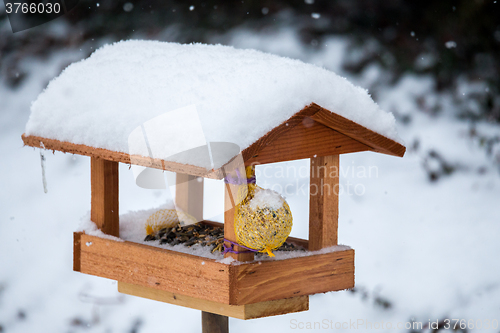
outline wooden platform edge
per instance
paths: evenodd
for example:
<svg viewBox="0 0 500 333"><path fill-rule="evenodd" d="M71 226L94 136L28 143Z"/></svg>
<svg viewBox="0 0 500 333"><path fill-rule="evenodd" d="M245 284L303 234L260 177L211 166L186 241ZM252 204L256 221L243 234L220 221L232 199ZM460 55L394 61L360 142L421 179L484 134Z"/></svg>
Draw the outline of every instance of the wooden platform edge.
<svg viewBox="0 0 500 333"><path fill-rule="evenodd" d="M132 164L131 160L133 160L135 165L175 172L188 174L196 176L214 179L222 179L223 177L221 169L207 171L205 168L157 159L136 155L130 155L126 153L113 151L105 149L92 147L86 145L67 142L35 136L28 136L23 133L22 138L24 145L36 148L41 148L49 150L55 150L68 153L100 158L110 161L118 162L128 164Z"/></svg>
<svg viewBox="0 0 500 333"><path fill-rule="evenodd" d="M79 272L133 284L140 285L158 290L162 290L217 302L229 304L229 284L230 266L211 259L137 243L110 239L87 235L76 231L74 235L74 269Z"/></svg>
<svg viewBox="0 0 500 333"><path fill-rule="evenodd" d="M125 294L185 307L234 318L245 320L286 314L305 311L309 309L309 296L301 296L278 300L242 305L232 305L205 300L174 293L118 281L118 291Z"/></svg>
<svg viewBox="0 0 500 333"><path fill-rule="evenodd" d="M231 284L235 286L231 289L230 304L248 304L303 295L310 295L332 291L350 289L354 287L354 249L315 254L283 260L271 260L231 266Z"/></svg>
<svg viewBox="0 0 500 333"><path fill-rule="evenodd" d="M83 233L74 233L74 269L80 272L136 285L230 305L243 305L346 289L354 287L354 250L350 249L324 253L313 253L309 255L281 260L257 260L247 263L224 264L211 259L137 243L116 240L87 235Z"/></svg>

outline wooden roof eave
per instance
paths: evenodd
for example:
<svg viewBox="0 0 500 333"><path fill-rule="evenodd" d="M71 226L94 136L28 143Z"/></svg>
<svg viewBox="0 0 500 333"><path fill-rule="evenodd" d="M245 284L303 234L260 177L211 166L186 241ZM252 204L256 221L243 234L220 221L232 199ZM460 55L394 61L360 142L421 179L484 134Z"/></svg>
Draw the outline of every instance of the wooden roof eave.
<svg viewBox="0 0 500 333"><path fill-rule="evenodd" d="M280 137L295 130L299 131L296 126L300 124L304 125L310 122L315 122L343 135L334 137L345 145L329 150L331 154L340 154L363 151L372 151L380 153L402 157L407 149L402 145L346 118L329 111L314 103L312 103L272 130L248 147L242 151L243 158L246 164L250 164L254 163L259 164L283 161L278 150L273 158L266 157L264 161L260 161L260 155L268 146L270 147L278 141ZM316 153L312 151L309 156L297 156L284 160L291 160L309 157ZM345 146L346 140L349 144Z"/></svg>
<svg viewBox="0 0 500 333"><path fill-rule="evenodd" d="M403 157L406 150L405 146L395 141L373 131L353 121L329 111L314 103L310 104L320 108L311 118L324 125L340 132L348 136L373 148L373 151L380 153L399 157Z"/></svg>
<svg viewBox="0 0 500 333"><path fill-rule="evenodd" d="M300 159L310 157L317 153L308 150L306 155L295 155L289 152L287 156L280 156L279 148L274 153L273 148L278 146L279 138L301 131L303 127L296 127L310 122L320 124L316 128L321 130L324 134L326 126L329 130L329 139L333 141L339 140L345 143L340 146L332 145L333 149L322 152L326 154L340 154L361 151L372 151L402 157L406 150L404 146L348 119L327 110L316 104L312 103L272 130L241 152L246 165L254 162L261 163L259 155L267 151L267 156L262 162L266 163ZM98 148L34 136L27 136L23 133L22 138L25 145L37 148L41 148L100 158L112 161L143 166L162 170L188 174L205 178L220 179L224 177L224 170L236 162L235 157L219 169L211 170L196 166L167 161L160 159L135 155Z"/></svg>
<svg viewBox="0 0 500 333"><path fill-rule="evenodd" d="M167 161L161 159L141 156L139 155L130 155L126 153L113 151L101 148L96 148L81 144L76 144L52 139L48 139L36 136L27 136L23 133L22 138L25 146L28 146L50 150L55 150L67 153L75 154L100 158L111 161L137 165L146 167L175 172L188 174L201 177L216 179L223 179L222 169L212 170L208 170L202 167Z"/></svg>

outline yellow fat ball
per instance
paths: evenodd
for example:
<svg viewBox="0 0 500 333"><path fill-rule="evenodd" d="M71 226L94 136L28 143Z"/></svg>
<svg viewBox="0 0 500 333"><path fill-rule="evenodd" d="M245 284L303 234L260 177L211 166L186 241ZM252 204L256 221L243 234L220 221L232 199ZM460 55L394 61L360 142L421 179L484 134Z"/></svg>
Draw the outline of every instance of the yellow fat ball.
<svg viewBox="0 0 500 333"><path fill-rule="evenodd" d="M290 208L286 201L276 192L271 190L266 190L252 183L248 184L248 191L246 198L239 204L235 208L235 217L234 222L236 238L238 243L247 247L266 253L273 258L274 254L271 252L282 245L290 234L292 228L293 220ZM247 168L247 177L249 177ZM246 187L247 185L240 185Z"/></svg>

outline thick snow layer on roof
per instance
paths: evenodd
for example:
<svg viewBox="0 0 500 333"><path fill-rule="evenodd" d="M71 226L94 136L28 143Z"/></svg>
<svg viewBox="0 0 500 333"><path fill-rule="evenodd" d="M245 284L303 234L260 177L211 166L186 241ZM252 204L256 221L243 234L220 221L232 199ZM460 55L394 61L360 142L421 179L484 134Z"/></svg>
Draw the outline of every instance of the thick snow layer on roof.
<svg viewBox="0 0 500 333"><path fill-rule="evenodd" d="M86 59L71 65L52 81L32 104L30 117L26 127L26 135L33 135L122 152L136 154L209 168L221 165L210 165L210 161L195 154L177 154L183 151L212 142L231 142L244 149L307 105L313 102L398 142L394 116L380 109L365 90L354 85L330 71L310 64L253 50L243 50L221 45L183 44L149 41L125 41L102 47ZM219 163L223 163L235 155L232 151Z"/></svg>

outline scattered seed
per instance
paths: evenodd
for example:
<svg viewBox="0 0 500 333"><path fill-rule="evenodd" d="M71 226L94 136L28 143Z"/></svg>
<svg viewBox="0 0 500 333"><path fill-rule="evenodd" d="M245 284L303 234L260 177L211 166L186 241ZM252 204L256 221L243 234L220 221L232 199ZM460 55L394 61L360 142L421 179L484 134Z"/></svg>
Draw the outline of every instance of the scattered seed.
<svg viewBox="0 0 500 333"><path fill-rule="evenodd" d="M185 226L178 225L171 228L164 228L155 233L146 236L144 241L158 241L162 245L166 244L173 245L183 244L185 246L190 247L198 245L211 247L211 253L217 252L223 252L224 248L224 232L223 228L200 223L197 224ZM293 251L298 250L305 251L304 249L286 241L284 244L274 251ZM256 253L256 256L260 256L260 253Z"/></svg>

